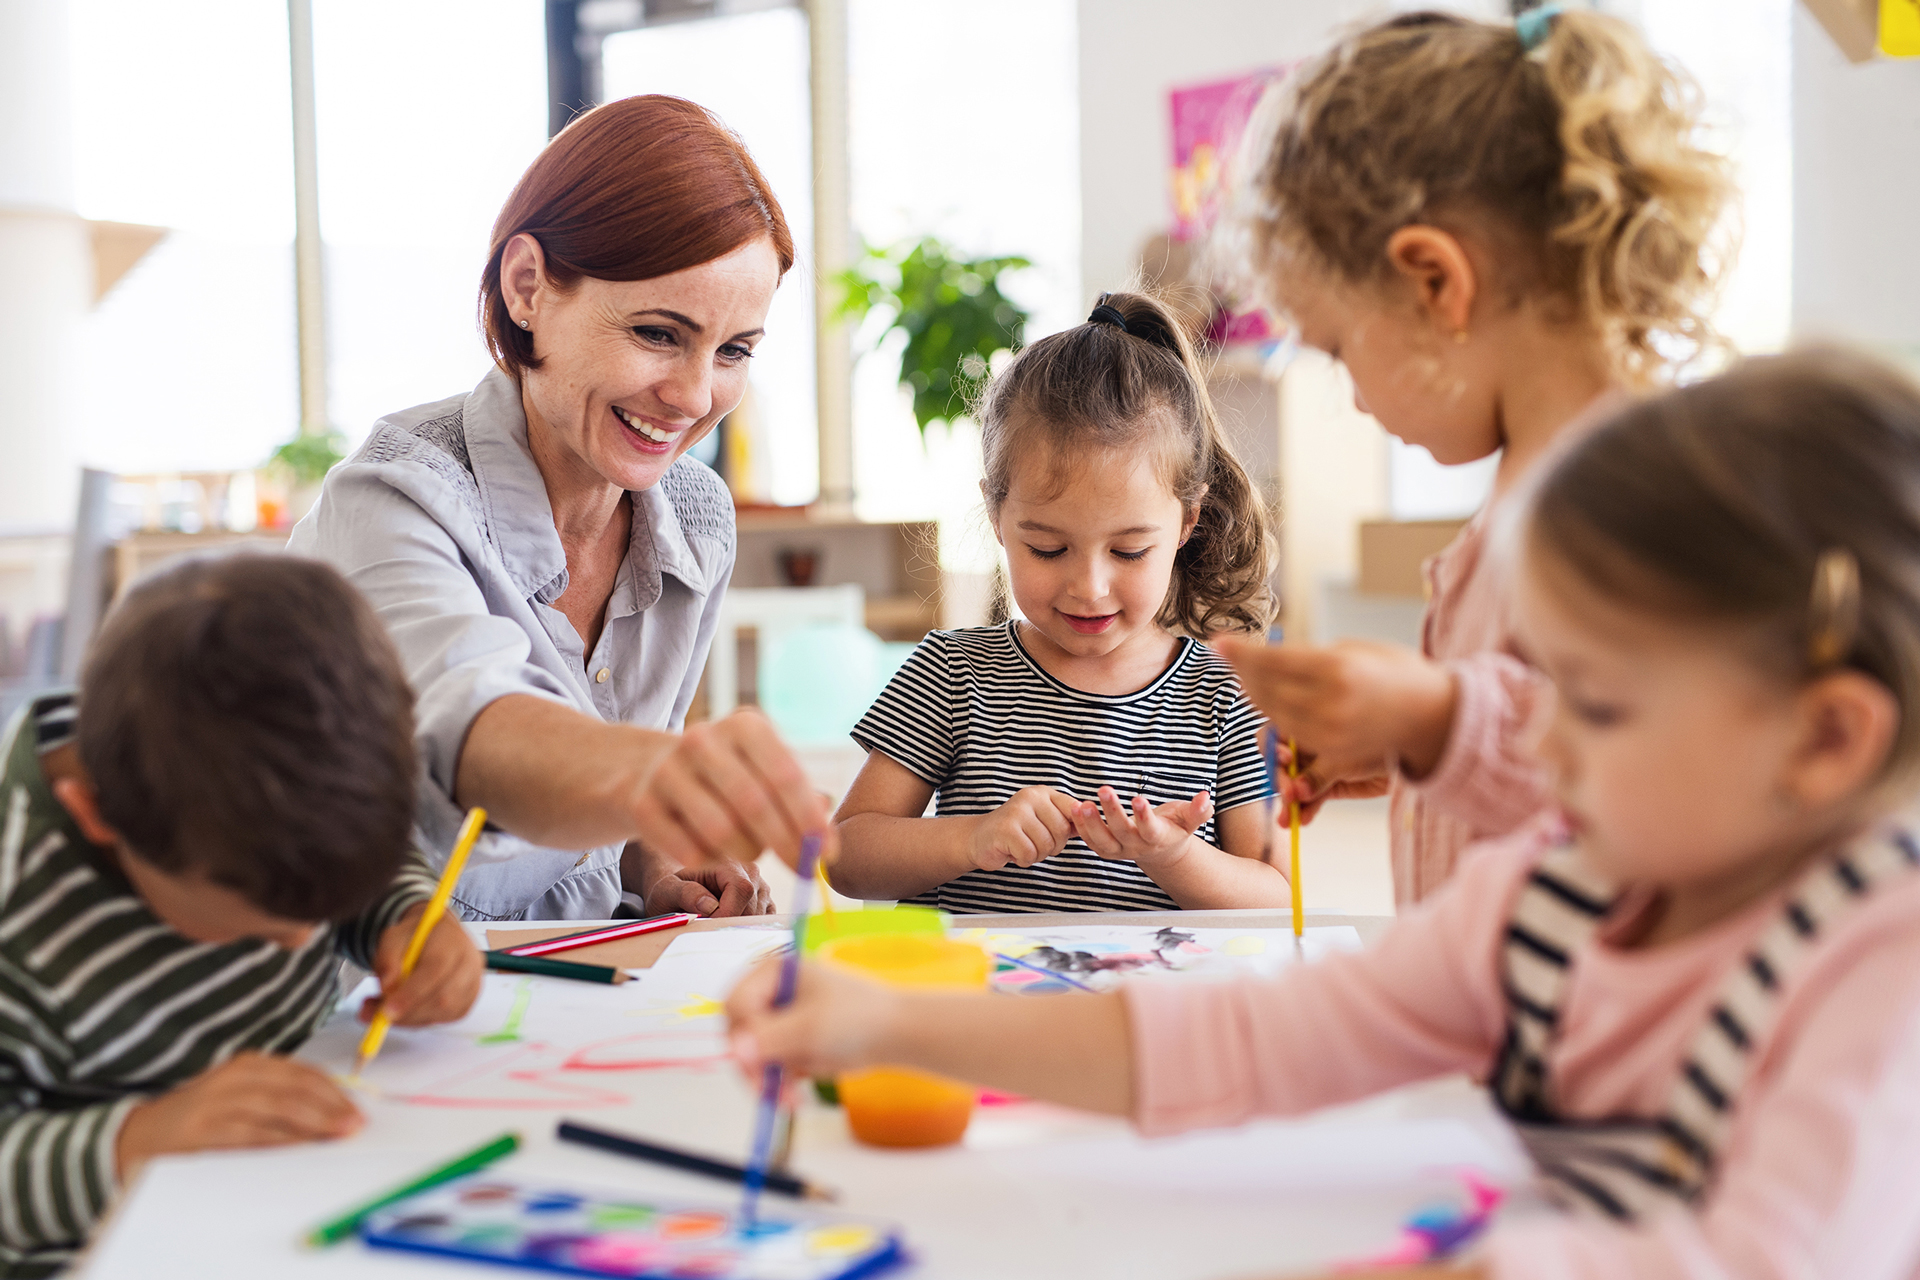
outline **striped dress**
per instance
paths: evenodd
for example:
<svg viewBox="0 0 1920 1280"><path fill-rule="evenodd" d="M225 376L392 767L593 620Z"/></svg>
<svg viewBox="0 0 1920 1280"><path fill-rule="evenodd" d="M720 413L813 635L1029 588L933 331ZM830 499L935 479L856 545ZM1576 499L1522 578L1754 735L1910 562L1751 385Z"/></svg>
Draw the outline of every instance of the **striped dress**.
<svg viewBox="0 0 1920 1280"><path fill-rule="evenodd" d="M1026 650L1012 621L1001 626L930 632L851 733L862 748L883 753L937 790L937 816L989 814L1024 787L1049 786L1081 799L1095 799L1102 784L1114 787L1126 801L1140 793L1157 805L1210 791L1218 814L1271 796L1259 745L1261 718L1244 696L1229 666L1209 648L1183 637L1172 663L1147 687L1125 695L1098 695L1074 689L1045 672ZM1061 853L1030 867L971 871L910 901L958 913L1147 910L1178 910L1178 904L1131 861L1102 859L1075 836ZM1202 840L1218 844L1213 819L1195 832Z"/></svg>
<svg viewBox="0 0 1920 1280"><path fill-rule="evenodd" d="M19 716L0 741L0 1093L0 1276L41 1276L58 1271L87 1236L118 1189L114 1144L131 1107L246 1050L286 1053L298 1046L337 1003L341 957L367 966L382 931L433 890L422 863L411 865L387 895L358 920L316 933L309 945L290 951L260 940L198 945L172 931L149 911L105 851L86 842L49 791L37 757L70 739L74 710L71 695L42 698Z"/></svg>

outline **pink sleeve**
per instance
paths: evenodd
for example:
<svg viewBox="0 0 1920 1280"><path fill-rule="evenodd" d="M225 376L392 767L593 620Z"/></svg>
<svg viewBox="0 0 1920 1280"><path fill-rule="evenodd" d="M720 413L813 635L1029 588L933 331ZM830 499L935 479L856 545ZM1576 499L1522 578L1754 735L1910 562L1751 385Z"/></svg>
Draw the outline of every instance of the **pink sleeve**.
<svg viewBox="0 0 1920 1280"><path fill-rule="evenodd" d="M1808 1010L1797 1026L1783 1022L1775 1048L1745 1092L1717 1182L1699 1213L1673 1213L1640 1230L1581 1220L1536 1219L1496 1231L1487 1243L1494 1275L1534 1280L1691 1278L1905 1280L1920 1274L1920 1060L1920 894L1903 894L1909 901L1897 914L1872 907L1878 927L1853 932L1844 953L1808 975L1795 1005Z"/></svg>
<svg viewBox="0 0 1920 1280"><path fill-rule="evenodd" d="M1427 778L1402 780L1436 809L1467 825L1478 839L1505 835L1552 801L1546 774L1524 744L1529 724L1545 689L1544 676L1508 654L1487 651L1445 664L1457 682L1453 727L1439 761Z"/></svg>
<svg viewBox="0 0 1920 1280"><path fill-rule="evenodd" d="M1135 1121L1146 1134L1231 1125L1257 1115L1291 1114L1360 1097L1403 1083L1461 1070L1484 1073L1504 1035L1504 1006L1497 975L1498 943L1518 884L1538 855L1541 839L1531 828L1472 857L1437 894L1403 914L1371 949L1288 970L1276 977L1206 984L1145 978L1124 987L1135 1063Z"/></svg>

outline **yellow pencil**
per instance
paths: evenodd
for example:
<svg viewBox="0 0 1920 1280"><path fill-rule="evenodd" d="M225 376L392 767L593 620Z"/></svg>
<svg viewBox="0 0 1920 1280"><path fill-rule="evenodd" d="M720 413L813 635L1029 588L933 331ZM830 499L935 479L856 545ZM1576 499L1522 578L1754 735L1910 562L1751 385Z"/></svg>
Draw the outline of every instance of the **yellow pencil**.
<svg viewBox="0 0 1920 1280"><path fill-rule="evenodd" d="M1303 898L1301 880L1300 845L1300 817L1298 800L1294 799L1290 803L1290 882L1293 930L1297 940L1303 937ZM1290 756L1288 770L1289 778L1298 778L1298 756L1296 743L1290 737L1289 744Z"/></svg>
<svg viewBox="0 0 1920 1280"><path fill-rule="evenodd" d="M476 806L468 812L459 833L453 850L434 892L417 924L401 963L400 977L403 982L414 969L429 937L444 911L465 863L485 824L485 810ZM376 1011L362 1040L355 1076L359 1076L378 1052L391 1025L390 1019L383 1005Z"/></svg>

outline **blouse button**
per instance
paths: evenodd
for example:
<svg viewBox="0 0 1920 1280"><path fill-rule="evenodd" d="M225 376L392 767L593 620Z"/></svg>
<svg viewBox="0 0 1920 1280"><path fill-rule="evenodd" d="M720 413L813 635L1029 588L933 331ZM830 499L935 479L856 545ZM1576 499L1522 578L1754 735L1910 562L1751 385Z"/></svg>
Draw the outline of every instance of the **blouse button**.
<svg viewBox="0 0 1920 1280"><path fill-rule="evenodd" d="M610 670L607 668L602 668L596 674L595 679L597 683L606 683L610 676Z"/></svg>

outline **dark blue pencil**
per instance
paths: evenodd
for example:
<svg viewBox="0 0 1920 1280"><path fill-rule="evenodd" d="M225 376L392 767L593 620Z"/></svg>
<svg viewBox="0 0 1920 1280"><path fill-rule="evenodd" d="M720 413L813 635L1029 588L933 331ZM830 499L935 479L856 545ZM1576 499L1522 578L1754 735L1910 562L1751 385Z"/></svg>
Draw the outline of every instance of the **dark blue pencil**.
<svg viewBox="0 0 1920 1280"><path fill-rule="evenodd" d="M758 1197L765 1184L771 1159L774 1132L777 1124L783 1072L779 1064L770 1062L764 1069L762 1094L754 1144L744 1179L745 1191L741 1219L743 1226L751 1227L756 1219ZM773 1007L782 1008L791 1002L795 990L813 884L821 848L821 837L809 834L803 840L793 903L795 918L792 947L784 960Z"/></svg>

